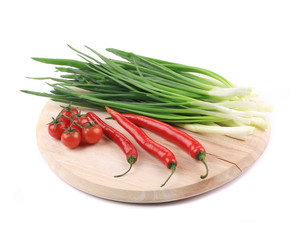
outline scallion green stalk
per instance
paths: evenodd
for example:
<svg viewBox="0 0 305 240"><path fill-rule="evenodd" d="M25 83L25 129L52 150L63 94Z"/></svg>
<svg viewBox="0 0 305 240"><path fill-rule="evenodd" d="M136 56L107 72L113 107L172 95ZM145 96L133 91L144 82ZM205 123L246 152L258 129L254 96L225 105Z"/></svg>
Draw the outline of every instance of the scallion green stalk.
<svg viewBox="0 0 305 240"><path fill-rule="evenodd" d="M68 45L82 60L42 58L32 58L39 62L55 65L55 71L62 75L58 77L52 77L32 78L38 80L50 80L55 84L46 83L53 89L48 93L25 90L20 90L25 93L48 98L58 102L70 103L95 109L104 110L105 106L109 106L120 112L140 114L158 119L162 121L177 125L188 130L200 133L215 133L243 139L257 128L262 129L269 128L266 112L272 111L272 107L262 102L251 88L236 86L223 77L216 73L202 68L185 65L147 57L111 48L106 50L123 59L121 60L108 58L90 47L85 46L95 57L75 49Z"/></svg>

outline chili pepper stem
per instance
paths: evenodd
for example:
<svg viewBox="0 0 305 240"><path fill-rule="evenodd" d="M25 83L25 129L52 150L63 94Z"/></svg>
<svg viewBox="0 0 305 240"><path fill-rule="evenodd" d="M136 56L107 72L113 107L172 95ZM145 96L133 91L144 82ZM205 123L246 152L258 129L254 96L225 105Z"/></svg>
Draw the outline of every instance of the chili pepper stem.
<svg viewBox="0 0 305 240"><path fill-rule="evenodd" d="M170 175L166 180L160 187L163 187L169 180L174 173L177 165L175 162L171 162L170 164L169 162L168 168L172 171Z"/></svg>
<svg viewBox="0 0 305 240"><path fill-rule="evenodd" d="M208 168L208 167L205 161L203 160L201 160L205 166L206 170L206 174L205 175L201 175L200 177L201 179L205 179L208 175L208 171L209 173Z"/></svg>
<svg viewBox="0 0 305 240"><path fill-rule="evenodd" d="M128 170L124 173L119 175L114 176L115 178L124 176L126 174L131 170L133 164L130 164L130 166Z"/></svg>
<svg viewBox="0 0 305 240"><path fill-rule="evenodd" d="M196 159L200 161L204 164L206 169L206 173L205 175L201 175L200 178L203 179L207 177L208 175L208 167L205 161L206 154L207 153L203 151L199 151L196 155Z"/></svg>
<svg viewBox="0 0 305 240"><path fill-rule="evenodd" d="M130 165L129 169L124 173L119 175L113 176L116 177L121 177L128 173L131 169L133 164L136 162L136 157L132 155L130 155L127 160Z"/></svg>

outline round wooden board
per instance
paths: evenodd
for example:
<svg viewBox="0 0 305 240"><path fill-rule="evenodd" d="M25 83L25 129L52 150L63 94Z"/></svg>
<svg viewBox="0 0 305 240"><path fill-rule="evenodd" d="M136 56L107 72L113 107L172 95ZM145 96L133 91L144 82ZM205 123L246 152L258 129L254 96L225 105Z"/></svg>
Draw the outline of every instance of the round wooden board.
<svg viewBox="0 0 305 240"><path fill-rule="evenodd" d="M100 118L126 135L135 145L138 150L138 160L129 173L121 178L114 178L115 175L125 172L129 166L123 153L119 147L105 136L97 144L81 146L71 150L64 146L60 141L49 136L46 124L51 121L51 117L55 117L61 109L60 104L49 100L42 111L37 126L37 141L40 152L51 169L63 180L74 187L89 194L106 199L124 202L139 203L156 203L174 201L195 196L216 188L232 180L253 164L263 153L269 141L270 129L263 131L258 130L252 135L243 140L236 139L224 136L208 134L204 135L188 132L205 146L207 152L206 161L209 167L209 176L203 180L199 176L205 173L204 165L200 162L191 158L188 154L169 142L148 131L144 130L151 138L169 148L175 155L178 162L178 166L175 173L170 180L164 187L159 187L170 174L170 170L159 161L144 151L140 147L129 134L112 119L104 120L109 116L106 112L94 111ZM81 108L83 114L91 109Z"/></svg>

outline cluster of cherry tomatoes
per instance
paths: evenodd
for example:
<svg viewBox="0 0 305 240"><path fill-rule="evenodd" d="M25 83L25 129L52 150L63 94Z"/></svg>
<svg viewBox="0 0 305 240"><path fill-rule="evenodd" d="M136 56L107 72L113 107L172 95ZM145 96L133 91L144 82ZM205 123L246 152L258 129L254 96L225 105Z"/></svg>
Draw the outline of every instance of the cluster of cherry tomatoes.
<svg viewBox="0 0 305 240"><path fill-rule="evenodd" d="M82 114L78 109L70 105L68 106L62 106L63 110L55 117L57 118L52 117L53 121L48 124L48 131L51 136L57 139L60 139L63 144L67 147L72 149L78 147L81 143L88 144L94 144L98 142L102 138L103 134L102 128L98 125L92 123L86 114Z"/></svg>

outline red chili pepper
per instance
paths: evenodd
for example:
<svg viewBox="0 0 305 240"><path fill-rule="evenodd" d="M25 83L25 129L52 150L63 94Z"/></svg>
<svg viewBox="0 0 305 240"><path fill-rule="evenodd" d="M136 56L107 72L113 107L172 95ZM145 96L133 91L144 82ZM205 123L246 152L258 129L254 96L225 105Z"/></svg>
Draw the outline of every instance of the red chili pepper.
<svg viewBox="0 0 305 240"><path fill-rule="evenodd" d="M161 186L162 187L164 186L171 177L175 171L177 164L177 162L174 155L170 150L163 146L157 143L147 136L144 131L126 118L119 113L113 110L106 106L106 109L111 116L127 131L133 136L140 146L144 149L149 153L160 160L163 163L172 171L170 175L166 180Z"/></svg>
<svg viewBox="0 0 305 240"><path fill-rule="evenodd" d="M139 126L149 130L155 133L173 143L177 145L187 152L194 158L203 162L206 168L206 174L201 176L202 179L207 177L208 173L208 169L207 165L205 161L206 151L204 147L195 139L186 133L170 125L152 118L147 117L139 115L131 114L121 114L126 118L135 124Z"/></svg>
<svg viewBox="0 0 305 240"><path fill-rule="evenodd" d="M124 175L130 171L133 164L137 161L137 157L138 155L137 150L135 147L127 137L117 130L107 124L100 119L97 115L92 112L88 112L87 115L97 124L102 127L103 131L104 134L118 145L122 150L125 154L127 158L127 161L130 165L129 169L124 173L119 175L114 176L116 177L120 177Z"/></svg>

